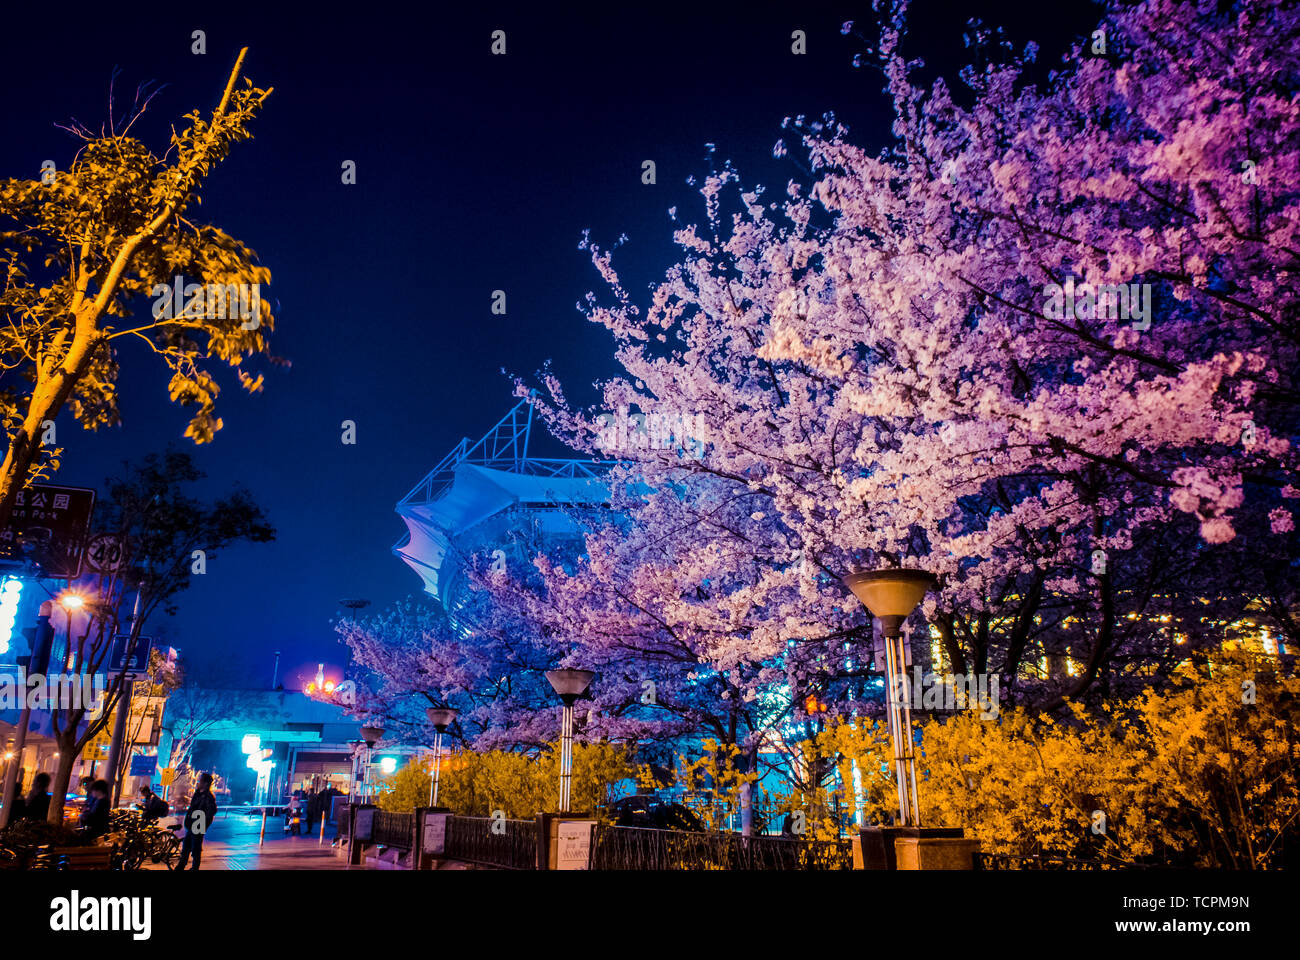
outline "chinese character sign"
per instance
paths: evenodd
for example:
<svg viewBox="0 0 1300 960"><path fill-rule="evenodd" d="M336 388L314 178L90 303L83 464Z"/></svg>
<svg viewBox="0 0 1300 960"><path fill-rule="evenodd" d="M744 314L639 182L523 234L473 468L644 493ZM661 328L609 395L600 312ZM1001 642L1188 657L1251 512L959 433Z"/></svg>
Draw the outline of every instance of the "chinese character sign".
<svg viewBox="0 0 1300 960"><path fill-rule="evenodd" d="M94 505L95 492L89 489L43 485L33 485L17 493L13 513L7 526L0 531L0 560L35 564L41 576L62 579L72 579L80 575L83 552Z"/></svg>

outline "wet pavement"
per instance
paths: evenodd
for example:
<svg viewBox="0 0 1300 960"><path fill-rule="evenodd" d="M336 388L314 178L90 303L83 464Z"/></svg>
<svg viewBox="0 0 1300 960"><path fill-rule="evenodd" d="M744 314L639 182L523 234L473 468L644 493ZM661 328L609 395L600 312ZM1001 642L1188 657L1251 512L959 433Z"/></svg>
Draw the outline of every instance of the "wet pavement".
<svg viewBox="0 0 1300 960"><path fill-rule="evenodd" d="M284 834L282 817L267 817L264 842L259 844L262 828L262 816L238 812L229 814L219 811L204 840L201 870L319 870L374 869L373 865L348 867L345 853L331 846L335 831L334 825L326 825L324 843L320 842L319 824L312 836L292 836ZM148 864L143 869L166 869L160 865Z"/></svg>

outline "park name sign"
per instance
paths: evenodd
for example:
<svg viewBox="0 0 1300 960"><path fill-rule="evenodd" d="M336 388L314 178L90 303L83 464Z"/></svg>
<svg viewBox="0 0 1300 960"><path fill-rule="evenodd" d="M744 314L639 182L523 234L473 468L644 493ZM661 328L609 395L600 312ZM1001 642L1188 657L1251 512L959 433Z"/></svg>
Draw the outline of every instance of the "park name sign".
<svg viewBox="0 0 1300 960"><path fill-rule="evenodd" d="M43 578L74 579L80 576L83 556L95 499L95 490L84 488L34 484L16 493L13 511L7 524L0 532L0 562L34 564Z"/></svg>

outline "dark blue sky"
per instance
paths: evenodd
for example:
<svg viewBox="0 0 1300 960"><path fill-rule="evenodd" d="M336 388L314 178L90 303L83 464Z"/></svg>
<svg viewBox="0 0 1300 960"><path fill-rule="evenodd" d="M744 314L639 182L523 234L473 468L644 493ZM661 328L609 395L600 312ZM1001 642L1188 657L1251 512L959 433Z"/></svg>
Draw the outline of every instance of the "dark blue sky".
<svg viewBox="0 0 1300 960"><path fill-rule="evenodd" d="M770 155L782 117L834 110L858 142L879 146L889 134L880 75L851 67L861 41L840 35L839 23L869 14L865 2L753 12L708 6L627 5L598 15L472 5L466 14L380 4L312 14L243 7L194 14L112 5L95 15L33 14L33 27L0 36L0 176L35 177L46 158L65 168L77 142L53 125L73 117L96 130L106 121L110 75L118 66L118 113L126 111L136 85L152 79L169 84L132 131L160 154L183 113L213 108L240 45L250 46L245 72L258 86L275 88L249 142L238 146L208 182L199 216L251 245L271 271L277 326L272 345L293 367L268 370L265 393L250 398L227 376L218 410L226 424L214 443L196 449L181 437L187 415L167 402L163 367L128 343L121 352L121 427L84 433L66 413L58 421L66 463L55 482L97 486L122 463L179 440L193 451L213 493L238 482L251 490L279 530L275 543L232 549L214 560L182 600L182 612L153 629L194 659L246 664L268 683L275 649L289 678L344 659L329 624L343 596L385 605L419 589L418 579L389 549L405 529L392 507L463 435L476 439L512 405L507 372L529 375L550 358L572 393L615 372L608 339L573 307L601 282L576 246L585 228L605 247L626 232L618 262L630 290L641 291L675 260L668 207L697 218L697 196L684 179L708 171L704 143L778 195L797 168ZM1004 24L1015 40L1039 39L1042 62L1054 63L1070 39L1092 28L1093 6L918 2L913 3L914 49L955 77L966 17ZM808 33L808 55L792 56L790 34L796 27ZM492 30L507 31L507 55L489 54ZM341 445L340 422L356 421L358 444ZM494 289L508 292L507 315L490 314ZM357 161L357 185L340 184L342 161ZM194 29L206 30L207 56L189 52ZM641 184L641 163L656 161L658 184Z"/></svg>

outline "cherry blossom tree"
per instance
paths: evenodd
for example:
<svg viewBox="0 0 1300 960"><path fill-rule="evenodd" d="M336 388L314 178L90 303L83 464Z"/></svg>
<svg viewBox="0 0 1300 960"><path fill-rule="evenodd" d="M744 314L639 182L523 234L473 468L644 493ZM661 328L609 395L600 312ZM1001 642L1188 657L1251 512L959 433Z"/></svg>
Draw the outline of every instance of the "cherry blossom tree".
<svg viewBox="0 0 1300 960"><path fill-rule="evenodd" d="M702 179L703 218L676 231L683 254L642 306L621 286L611 251L585 241L611 298L588 297L587 316L611 331L625 376L604 384L600 409L576 410L548 373L549 402L536 401L555 431L585 449L602 449L605 411L636 408L662 420L701 415L708 441L697 460L672 443L633 451L648 484L659 489L681 475L705 474L767 498L788 535L770 561L803 601L768 622L788 639L821 633L834 614L823 587L854 568L902 565L934 570L941 585L924 606L951 670L997 671L1012 694L1050 708L1073 696L1144 678L1223 636L1224 625L1258 609L1294 644L1294 536L1297 307L1299 107L1293 98L1299 13L1279 3L1218 6L1157 2L1109 7L1091 38L1078 42L1044 81L1033 75L1034 46L1014 52L996 31L970 25L978 66L963 70L960 95L941 78L925 88L915 79L922 64L905 57L906 4L889 12L873 50L894 107L893 143L876 152L854 144L835 119L786 121L812 165L813 184L791 181L777 203L725 165ZM710 654L725 665L773 638L738 631Z"/></svg>

